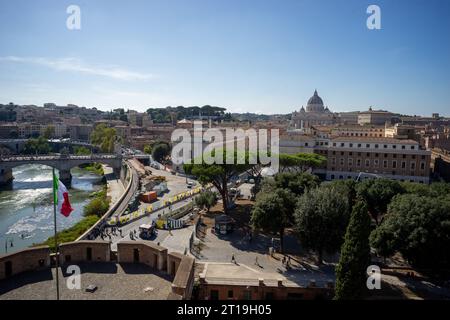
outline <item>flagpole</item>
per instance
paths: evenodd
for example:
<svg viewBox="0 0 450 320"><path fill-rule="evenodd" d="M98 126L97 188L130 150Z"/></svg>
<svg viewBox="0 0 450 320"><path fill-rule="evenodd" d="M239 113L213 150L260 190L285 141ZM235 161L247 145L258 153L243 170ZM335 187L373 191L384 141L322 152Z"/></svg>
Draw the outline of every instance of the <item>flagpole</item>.
<svg viewBox="0 0 450 320"><path fill-rule="evenodd" d="M57 300L59 300L59 258L58 249L57 230L56 209L56 199L55 178L55 170L56 169L52 168L52 180L53 198L54 218L54 230L55 248L56 254L55 252L56 260L56 288Z"/></svg>

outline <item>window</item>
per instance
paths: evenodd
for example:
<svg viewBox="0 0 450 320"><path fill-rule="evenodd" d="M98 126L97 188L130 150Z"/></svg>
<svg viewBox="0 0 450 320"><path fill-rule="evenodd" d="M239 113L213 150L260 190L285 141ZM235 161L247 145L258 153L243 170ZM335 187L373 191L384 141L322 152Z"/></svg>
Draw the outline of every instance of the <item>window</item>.
<svg viewBox="0 0 450 320"><path fill-rule="evenodd" d="M425 163L423 162L421 162L420 167L421 170L424 170L425 168Z"/></svg>
<svg viewBox="0 0 450 320"><path fill-rule="evenodd" d="M336 163L336 158L332 158L332 165L335 165Z"/></svg>
<svg viewBox="0 0 450 320"><path fill-rule="evenodd" d="M382 146L386 149L387 149L387 145Z"/></svg>
<svg viewBox="0 0 450 320"><path fill-rule="evenodd" d="M354 159L350 158L348 160L348 165L351 166L353 165L353 160Z"/></svg>
<svg viewBox="0 0 450 320"><path fill-rule="evenodd" d="M401 165L402 169L405 169L406 167L406 162L404 161L402 161Z"/></svg>
<svg viewBox="0 0 450 320"><path fill-rule="evenodd" d="M232 299L233 297L233 290L228 290L228 294L227 295L228 299Z"/></svg>
<svg viewBox="0 0 450 320"><path fill-rule="evenodd" d="M348 145L352 148L353 147L353 143L351 143Z"/></svg>
<svg viewBox="0 0 450 320"><path fill-rule="evenodd" d="M358 148L361 148L361 144L358 144Z"/></svg>
<svg viewBox="0 0 450 320"><path fill-rule="evenodd" d="M333 146L336 147L336 143L333 143Z"/></svg>
<svg viewBox="0 0 450 320"><path fill-rule="evenodd" d="M377 144L375 144L375 148L379 148L379 145Z"/></svg>
<svg viewBox="0 0 450 320"><path fill-rule="evenodd" d="M211 290L210 293L210 299L213 300L219 300L219 291L217 290Z"/></svg>
<svg viewBox="0 0 450 320"><path fill-rule="evenodd" d="M365 161L365 165L366 167L370 167L370 159L366 159Z"/></svg>
<svg viewBox="0 0 450 320"><path fill-rule="evenodd" d="M341 156L345 155L344 154L344 152L341 152Z"/></svg>
<svg viewBox="0 0 450 320"><path fill-rule="evenodd" d="M411 170L415 170L415 167L416 163L415 162L411 162Z"/></svg>
<svg viewBox="0 0 450 320"><path fill-rule="evenodd" d="M411 146L411 150L414 150L415 148L415 146Z"/></svg>
<svg viewBox="0 0 450 320"><path fill-rule="evenodd" d="M398 146L394 145L392 147L393 149L397 149L395 148Z"/></svg>
<svg viewBox="0 0 450 320"><path fill-rule="evenodd" d="M360 167L361 165L361 159L357 159L357 166Z"/></svg>
<svg viewBox="0 0 450 320"><path fill-rule="evenodd" d="M397 161L393 160L395 161L392 161L392 168L396 168L397 166Z"/></svg>
<svg viewBox="0 0 450 320"><path fill-rule="evenodd" d="M374 166L377 167L378 167L379 163L379 161L380 160L376 159L374 161Z"/></svg>
<svg viewBox="0 0 450 320"><path fill-rule="evenodd" d="M346 145L343 143L341 143L341 147L344 147Z"/></svg>
<svg viewBox="0 0 450 320"><path fill-rule="evenodd" d="M340 165L343 166L344 164L344 158L341 158L340 161Z"/></svg>
<svg viewBox="0 0 450 320"><path fill-rule="evenodd" d="M305 144L306 148L308 145L307 141Z"/></svg>
<svg viewBox="0 0 450 320"><path fill-rule="evenodd" d="M385 160L383 162L383 167L386 168L388 167L388 162L389 161Z"/></svg>
<svg viewBox="0 0 450 320"><path fill-rule="evenodd" d="M406 146L402 145L402 149L405 149Z"/></svg>
<svg viewBox="0 0 450 320"><path fill-rule="evenodd" d="M244 290L244 300L251 300L251 291L249 290Z"/></svg>

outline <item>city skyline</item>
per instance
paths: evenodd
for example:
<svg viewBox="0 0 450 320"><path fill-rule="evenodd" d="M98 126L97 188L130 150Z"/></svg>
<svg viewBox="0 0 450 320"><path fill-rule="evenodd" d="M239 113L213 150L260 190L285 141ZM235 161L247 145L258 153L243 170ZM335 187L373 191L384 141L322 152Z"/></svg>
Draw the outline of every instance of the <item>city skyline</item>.
<svg viewBox="0 0 450 320"><path fill-rule="evenodd" d="M402 114L430 116L432 111L448 117L450 54L450 43L445 36L450 27L447 15L450 3L435 0L432 6L422 1L409 1L407 5L377 0L382 16L382 30L368 30L366 25L368 1L339 1L286 1L281 4L270 1L262 3L239 3L240 10L236 10L236 1L227 3L198 1L165 3L157 1L148 2L136 1L132 7L126 7L118 2L76 2L81 10L81 30L67 30L66 25L68 1L32 3L25 1L3 3L0 13L0 38L3 44L0 50L0 103L34 104L41 105L50 101L60 105L72 104L97 108L104 111L119 107L143 111L150 107L215 105L226 108L228 112L274 114L287 114L300 109L316 88L332 112L363 111L371 107Z"/></svg>

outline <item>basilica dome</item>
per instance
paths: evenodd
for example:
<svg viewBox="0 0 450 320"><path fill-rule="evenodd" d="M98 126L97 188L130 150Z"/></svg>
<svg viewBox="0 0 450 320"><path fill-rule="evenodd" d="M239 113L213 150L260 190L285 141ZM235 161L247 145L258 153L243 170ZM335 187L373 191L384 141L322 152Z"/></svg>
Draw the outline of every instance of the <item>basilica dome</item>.
<svg viewBox="0 0 450 320"><path fill-rule="evenodd" d="M318 95L317 90L315 90L313 95L308 101L306 109L307 112L323 112L324 110L324 104L322 98Z"/></svg>

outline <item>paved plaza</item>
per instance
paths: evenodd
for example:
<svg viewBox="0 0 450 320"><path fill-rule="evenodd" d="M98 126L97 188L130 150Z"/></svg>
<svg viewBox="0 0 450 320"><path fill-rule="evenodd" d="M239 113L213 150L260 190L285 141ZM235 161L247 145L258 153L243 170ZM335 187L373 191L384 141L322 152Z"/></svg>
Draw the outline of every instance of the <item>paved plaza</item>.
<svg viewBox="0 0 450 320"><path fill-rule="evenodd" d="M158 272L143 264L90 263L92 264L78 264L81 269L81 289L68 290L66 283L68 275L59 270L60 288L60 299L65 300L166 300L171 290L172 278L166 274ZM28 272L17 275L10 279L0 281L0 300L52 300L56 299L56 293L55 268L40 271ZM91 284L95 285L99 288L93 293L85 292L86 287Z"/></svg>

